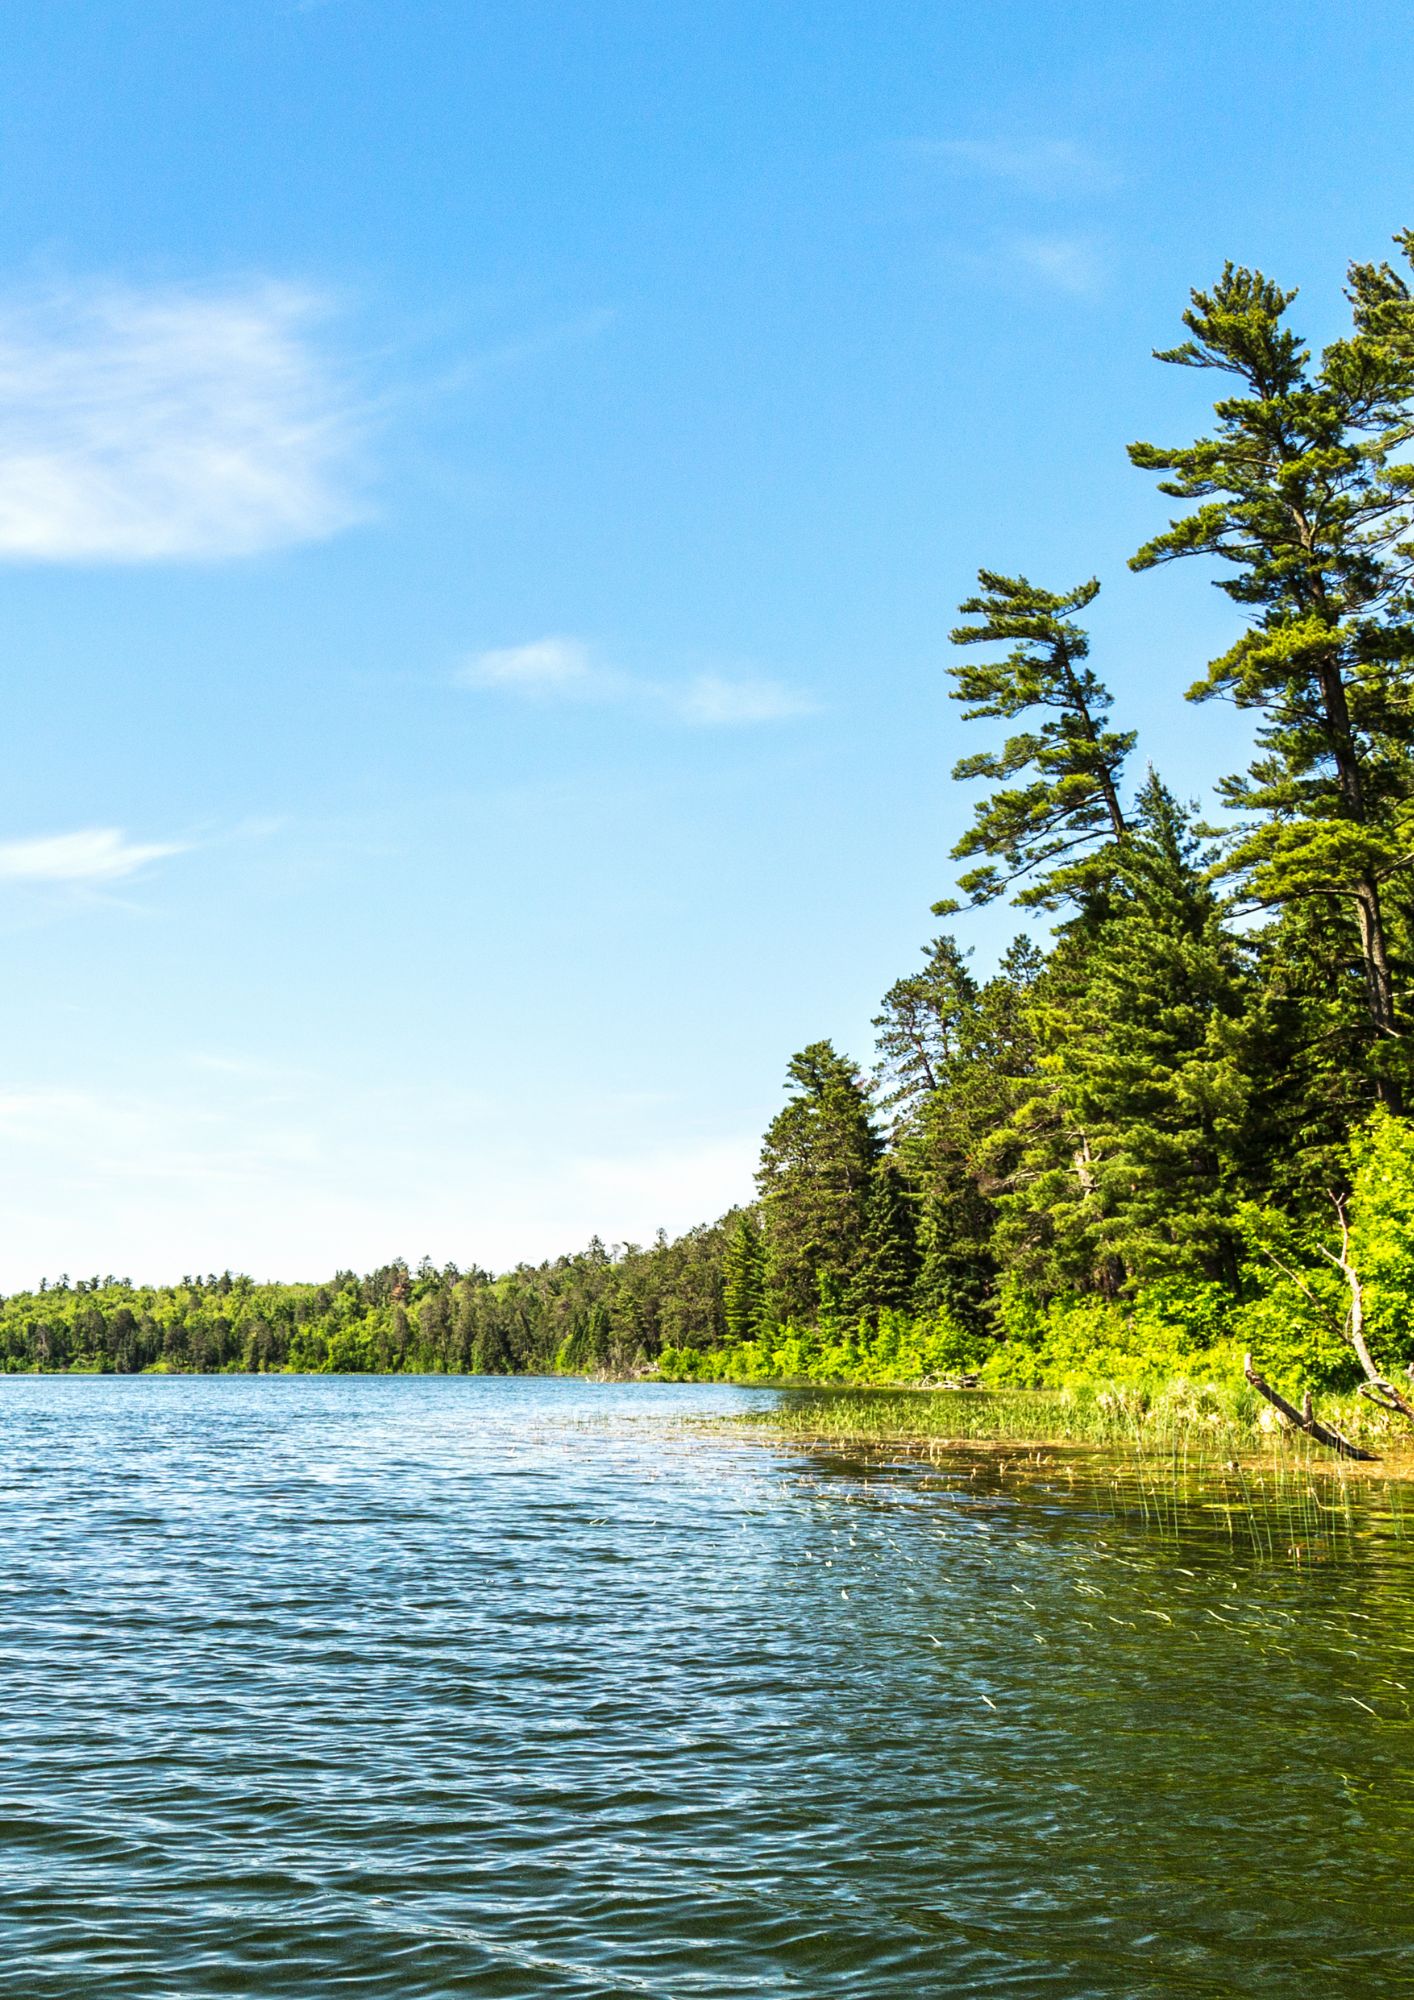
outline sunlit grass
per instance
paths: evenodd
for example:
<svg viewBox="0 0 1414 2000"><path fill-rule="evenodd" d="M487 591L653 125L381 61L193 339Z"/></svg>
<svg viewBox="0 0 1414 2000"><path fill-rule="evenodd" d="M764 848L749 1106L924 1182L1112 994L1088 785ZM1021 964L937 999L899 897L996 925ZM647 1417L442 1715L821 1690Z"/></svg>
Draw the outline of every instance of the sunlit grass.
<svg viewBox="0 0 1414 2000"><path fill-rule="evenodd" d="M1058 1391L792 1391L774 1408L746 1419L757 1433L828 1451L857 1451L871 1458L900 1455L950 1466L950 1476L1060 1483L1113 1511L1115 1517L1176 1538L1204 1528L1259 1557L1300 1563L1324 1561L1369 1532L1406 1541L1414 1527L1414 1443L1360 1397L1328 1398L1323 1413L1381 1457L1374 1463L1345 1460L1266 1420L1267 1405L1250 1392L1175 1381L1149 1391L1089 1384Z"/></svg>
<svg viewBox="0 0 1414 2000"><path fill-rule="evenodd" d="M872 1391L794 1390L756 1420L788 1435L840 1442L990 1442L1118 1448L1154 1459L1295 1458L1317 1462L1341 1462L1283 1427L1276 1413L1250 1387L1180 1379L1150 1387L1096 1382L1056 1390ZM1414 1474L1414 1435L1361 1397L1329 1397L1322 1400L1321 1413L1356 1442Z"/></svg>

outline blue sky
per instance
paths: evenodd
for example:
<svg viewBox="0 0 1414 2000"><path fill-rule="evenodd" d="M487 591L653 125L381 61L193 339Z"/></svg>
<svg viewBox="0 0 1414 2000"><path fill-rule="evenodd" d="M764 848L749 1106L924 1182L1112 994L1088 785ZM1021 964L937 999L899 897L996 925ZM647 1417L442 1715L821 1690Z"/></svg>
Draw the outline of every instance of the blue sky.
<svg viewBox="0 0 1414 2000"><path fill-rule="evenodd" d="M877 998L926 943L969 802L946 778L962 739L945 692L946 631L979 563L1061 584L1101 575L1094 659L1148 757L1195 795L1243 750L1231 710L1184 707L1180 691L1231 632L1230 609L1196 570L1130 578L1124 559L1164 516L1124 443L1194 434L1205 383L1148 358L1174 338L1186 292L1233 256L1303 288L1302 324L1333 332L1345 260L1377 256L1414 211L1404 76L1413 50L1406 5L931 4L524 0L9 0L0 88L0 937L0 1286L108 1270L148 1279L229 1266L294 1277L406 1255L490 1264L685 1226L741 1199L791 1051L822 1035L864 1059ZM1000 911L964 920L982 966L1016 926Z"/></svg>

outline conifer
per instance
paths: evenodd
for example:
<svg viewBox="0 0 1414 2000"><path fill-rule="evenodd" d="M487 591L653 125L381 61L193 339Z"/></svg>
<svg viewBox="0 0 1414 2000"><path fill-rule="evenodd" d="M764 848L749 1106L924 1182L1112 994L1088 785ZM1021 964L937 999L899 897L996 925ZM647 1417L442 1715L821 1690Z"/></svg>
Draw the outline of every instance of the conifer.
<svg viewBox="0 0 1414 2000"><path fill-rule="evenodd" d="M723 1312L728 1338L737 1343L756 1338L762 1328L765 1312L765 1257L759 1231L749 1211L740 1210L727 1237L723 1265Z"/></svg>
<svg viewBox="0 0 1414 2000"><path fill-rule="evenodd" d="M1101 586L1094 579L1064 594L1050 593L1024 578L979 570L980 593L959 608L978 622L957 627L949 636L957 646L1011 642L1004 657L949 668L966 719L1001 718L1009 721L1039 711L1043 720L1007 739L999 751L975 753L956 762L954 779L998 781L1000 787L976 807L973 826L952 849L954 859L987 858L959 878L959 886L973 906L990 902L1021 881L1017 904L1052 909L1090 895L1105 876L1108 854L1127 835L1119 788L1123 765L1136 737L1106 727L1112 698L1088 664L1089 636L1073 615L1092 604ZM946 900L934 907L941 915L957 906ZM1022 784L1008 782L1029 772Z"/></svg>
<svg viewBox="0 0 1414 2000"><path fill-rule="evenodd" d="M1248 615L1250 627L1190 691L1190 699L1227 698L1259 715L1258 752L1245 773L1226 779L1220 796L1241 819L1226 862L1256 903L1272 907L1312 898L1352 923L1377 1092L1392 1104L1403 1099L1407 1062L1387 890L1414 856L1414 521L1414 465L1398 460L1414 438L1414 294L1388 264L1350 267L1351 330L1315 360L1284 318L1295 296L1256 271L1228 264L1211 291L1195 291L1183 319L1190 337L1158 359L1230 377L1233 391L1216 402L1214 431L1183 447L1131 446L1133 464L1164 474L1159 491L1197 504L1142 547L1131 561L1138 570L1197 554L1228 566L1216 582ZM1414 262L1414 232L1395 239Z"/></svg>
<svg viewBox="0 0 1414 2000"><path fill-rule="evenodd" d="M815 1311L822 1274L847 1292L860 1264L871 1175L882 1150L864 1084L856 1068L827 1041L812 1043L788 1064L788 1086L794 1093L766 1130L758 1173L767 1261L769 1301L774 1318L809 1320Z"/></svg>
<svg viewBox="0 0 1414 2000"><path fill-rule="evenodd" d="M881 1158L873 1169L865 1204L859 1258L847 1298L850 1309L862 1315L874 1315L881 1309L906 1310L911 1305L918 1264L915 1218L910 1193L896 1160Z"/></svg>

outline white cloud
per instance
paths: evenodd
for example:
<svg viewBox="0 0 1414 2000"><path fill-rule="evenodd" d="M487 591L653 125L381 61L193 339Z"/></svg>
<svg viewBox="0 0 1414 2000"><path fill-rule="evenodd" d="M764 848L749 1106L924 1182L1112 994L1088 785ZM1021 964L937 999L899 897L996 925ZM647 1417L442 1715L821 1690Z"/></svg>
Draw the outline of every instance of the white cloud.
<svg viewBox="0 0 1414 2000"><path fill-rule="evenodd" d="M584 641L563 637L549 638L479 653L461 667L456 676L461 685L529 698L640 705L697 727L738 726L779 721L815 713L818 705L804 693L775 680L734 678L704 673L681 683L628 674L596 661Z"/></svg>
<svg viewBox="0 0 1414 2000"><path fill-rule="evenodd" d="M181 845L169 843L142 843L131 841L117 828L95 828L72 833L0 843L0 880L16 881L104 883L129 877L150 863L184 851Z"/></svg>
<svg viewBox="0 0 1414 2000"><path fill-rule="evenodd" d="M1010 242L1008 254L1011 262L1027 273L1060 290L1077 297L1093 294L1104 281L1104 262L1098 246L1092 238L1082 236L1042 235L1017 237Z"/></svg>
<svg viewBox="0 0 1414 2000"><path fill-rule="evenodd" d="M1003 140L1001 139L916 140L910 148L917 156L966 172L1012 184L1038 196L1107 192L1117 187L1119 178L1111 166L1085 146L1066 139Z"/></svg>
<svg viewBox="0 0 1414 2000"><path fill-rule="evenodd" d="M525 644L482 652L466 663L458 676L467 686L501 688L523 693L564 692L584 689L597 683L586 648L580 641L552 636Z"/></svg>
<svg viewBox="0 0 1414 2000"><path fill-rule="evenodd" d="M675 705L684 720L706 726L730 726L783 720L814 713L818 705L803 693L774 680L733 680L711 674L700 675L682 690L674 692Z"/></svg>
<svg viewBox="0 0 1414 2000"><path fill-rule="evenodd" d="M345 478L353 416L310 336L317 302L292 286L262 283L208 292L87 287L56 291L36 300L0 302L0 560L126 562L236 556L328 535L356 518Z"/></svg>

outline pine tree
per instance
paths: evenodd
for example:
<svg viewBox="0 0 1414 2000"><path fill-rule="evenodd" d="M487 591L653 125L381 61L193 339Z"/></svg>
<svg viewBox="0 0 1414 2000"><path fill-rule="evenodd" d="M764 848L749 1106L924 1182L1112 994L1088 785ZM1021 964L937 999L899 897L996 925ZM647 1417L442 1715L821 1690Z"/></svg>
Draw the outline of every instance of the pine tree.
<svg viewBox="0 0 1414 2000"><path fill-rule="evenodd" d="M1226 863L1257 903L1271 906L1315 898L1352 925L1351 948L1360 966L1375 1088L1391 1104L1403 1099L1407 1066L1386 889L1414 855L1414 521L1414 466L1394 462L1414 437L1414 295L1388 265L1351 267L1352 332L1324 349L1317 364L1284 317L1296 293L1282 290L1261 273L1228 264L1211 292L1195 291L1183 319L1190 338L1158 359L1231 377L1234 392L1216 402L1214 431L1185 447L1131 446L1135 466L1165 474L1159 491L1197 505L1142 547L1131 562L1138 570L1192 555L1212 556L1231 569L1216 582L1250 617L1250 627L1189 693L1194 700L1222 696L1259 713L1258 753L1246 772L1224 782L1223 802L1244 818ZM1414 262L1414 231L1395 239Z"/></svg>
<svg viewBox="0 0 1414 2000"><path fill-rule="evenodd" d="M953 770L955 780L996 780L1000 787L976 807L974 824L952 850L955 859L988 858L959 878L959 886L973 906L994 900L1018 882L1031 878L1014 898L1020 905L1052 908L1089 896L1104 878L1109 851L1127 835L1119 791L1123 765L1135 737L1106 728L1112 698L1087 664L1089 636L1071 614L1089 607L1100 590L1094 579L1062 595L1046 591L1026 580L981 570L981 592L959 607L977 623L959 626L949 636L959 646L1012 642L1005 657L949 668L966 719L1015 718L1041 710L1044 720L1006 740L1001 750L961 758ZM935 907L942 915L957 906L945 901ZM1008 782L1029 771L1024 783Z"/></svg>
<svg viewBox="0 0 1414 2000"><path fill-rule="evenodd" d="M765 1256L759 1231L749 1211L743 1209L738 1214L727 1238L723 1262L723 1311L728 1339L737 1343L757 1338L762 1329L765 1313Z"/></svg>
<svg viewBox="0 0 1414 2000"><path fill-rule="evenodd" d="M867 1202L873 1170L882 1150L863 1083L855 1066L824 1041L809 1045L788 1065L788 1085L794 1093L765 1133L758 1175L767 1263L769 1308L776 1319L810 1320L817 1307L822 1275L847 1293L861 1260Z"/></svg>
<svg viewBox="0 0 1414 2000"><path fill-rule="evenodd" d="M945 1310L961 1322L979 1330L984 1326L997 1271L992 1240L996 1222L995 1195L1008 1185L1019 1147L1014 1115L1029 1088L1036 1064L1035 1039L1029 1011L1031 996L1045 963L1033 941L1018 937L1004 955L995 974L958 1013L955 1049L917 1119L900 1137L900 1153L906 1172L919 1194L918 1242L921 1261L914 1296L919 1310Z"/></svg>
<svg viewBox="0 0 1414 2000"><path fill-rule="evenodd" d="M1247 951L1224 927L1222 908L1204 877L1202 853L1185 813L1152 773L1136 803L1132 833L1119 855L1104 917L1063 937L1030 1002L1039 1053L1035 1076L1013 1122L1023 1141L1001 1204L1000 1245L1047 1290L1072 1285L1115 1291L1127 1281L1175 1273L1236 1280L1236 1259L1230 1220L1251 1166L1244 1033L1251 983Z"/></svg>
<svg viewBox="0 0 1414 2000"><path fill-rule="evenodd" d="M859 1259L847 1297L848 1307L856 1314L874 1314L881 1310L905 1310L911 1305L918 1264L915 1217L910 1192L897 1162L883 1157L873 1168L865 1204Z"/></svg>
<svg viewBox="0 0 1414 2000"><path fill-rule="evenodd" d="M967 955L952 937L944 934L926 947L924 970L897 980L885 995L880 1014L873 1018L878 1056L875 1074L883 1105L894 1113L896 1132L917 1120L930 1097L940 1089L960 1050L968 1018L977 1005L977 983L964 963Z"/></svg>

